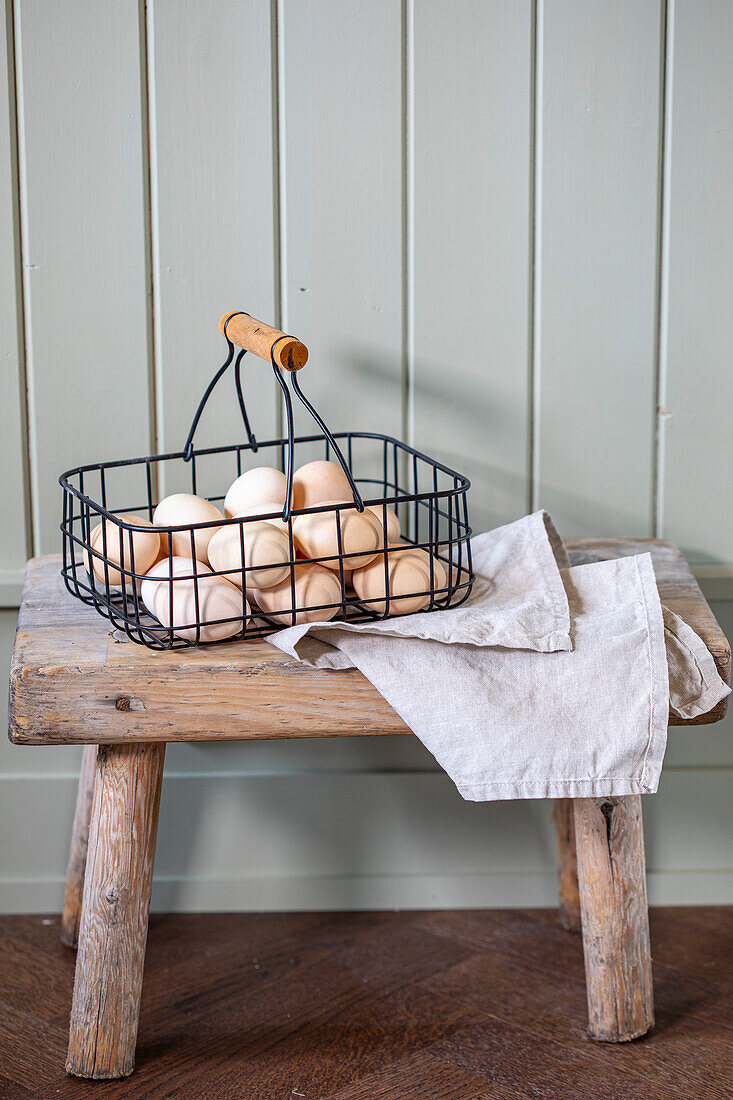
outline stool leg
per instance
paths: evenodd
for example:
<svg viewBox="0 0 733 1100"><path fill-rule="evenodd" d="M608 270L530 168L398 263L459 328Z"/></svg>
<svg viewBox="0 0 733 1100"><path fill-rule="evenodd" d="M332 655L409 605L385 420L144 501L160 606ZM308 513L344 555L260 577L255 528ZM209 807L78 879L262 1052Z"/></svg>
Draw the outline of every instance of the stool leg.
<svg viewBox="0 0 733 1100"><path fill-rule="evenodd" d="M61 922L61 942L73 948L77 947L88 844L88 837L95 778L97 745L86 745L83 750L82 764L79 779L68 866L66 887Z"/></svg>
<svg viewBox="0 0 733 1100"><path fill-rule="evenodd" d="M559 878L558 883L559 919L563 927L572 931L580 931L581 926L575 838L573 800L569 798L560 798L555 800L553 814L557 837Z"/></svg>
<svg viewBox="0 0 733 1100"><path fill-rule="evenodd" d="M574 800L574 816L590 1034L594 1039L614 1042L626 1041L644 1035L654 1024L653 996L641 804L641 796L632 796Z"/></svg>
<svg viewBox="0 0 733 1100"><path fill-rule="evenodd" d="M133 1072L164 754L165 744L98 746L90 830L66 1068L69 1074L97 1079L125 1077Z"/></svg>

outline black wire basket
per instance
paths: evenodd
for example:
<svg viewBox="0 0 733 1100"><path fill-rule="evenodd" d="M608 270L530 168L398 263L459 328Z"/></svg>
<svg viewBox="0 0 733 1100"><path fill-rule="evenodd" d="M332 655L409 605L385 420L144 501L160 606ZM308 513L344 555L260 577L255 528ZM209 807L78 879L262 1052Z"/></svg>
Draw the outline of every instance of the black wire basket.
<svg viewBox="0 0 733 1100"><path fill-rule="evenodd" d="M229 353L202 396L182 452L83 466L63 474L62 573L68 592L93 607L132 640L159 651L262 635L303 621L342 620L366 622L417 611L434 611L457 606L469 596L473 581L467 501L468 479L395 438L372 432L331 432L301 390L297 372L307 362L307 348L296 340L240 312L225 315L220 325ZM153 522L161 483L221 506L229 483L253 467L257 465L285 471L285 500L258 512L171 526ZM251 430L243 393L241 363L247 350L269 360L284 400L288 437L259 442ZM203 409L216 384L233 362L237 396L247 441L223 447L196 449L193 440ZM296 457L338 463L349 485L348 497L309 507L293 508ZM349 541L354 518L368 510L378 519L376 545L354 550ZM215 569L199 547L222 530L236 561ZM291 389L319 427L316 434L295 436ZM306 553L302 533L315 525L332 539L326 553ZM268 583L276 566L253 560L265 524L265 545L278 549L277 584ZM153 578L148 576L156 536Z"/></svg>

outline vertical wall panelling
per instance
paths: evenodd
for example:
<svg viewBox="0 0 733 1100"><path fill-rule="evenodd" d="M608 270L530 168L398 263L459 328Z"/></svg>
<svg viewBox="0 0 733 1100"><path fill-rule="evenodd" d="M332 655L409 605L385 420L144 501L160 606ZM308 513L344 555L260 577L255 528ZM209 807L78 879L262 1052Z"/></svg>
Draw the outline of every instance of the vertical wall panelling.
<svg viewBox="0 0 733 1100"><path fill-rule="evenodd" d="M225 345L217 326L223 312L240 308L271 323L275 316L275 198L270 6L266 3L214 2L207 0L151 0L148 6L148 37L157 391L159 451L180 451L202 392L225 357ZM245 439L235 395L233 371L227 372L212 395L196 436L197 444L213 447ZM245 391L252 428L261 439L273 438L276 400L271 369L263 361L247 355L243 363ZM224 493L235 471L231 460L209 465L202 491ZM178 488L169 470L164 487L167 492Z"/></svg>
<svg viewBox="0 0 733 1100"><path fill-rule="evenodd" d="M680 541L722 601L712 609L733 637L733 524L729 516L733 255L733 15L724 0L225 0L5 0L10 49L0 40L0 321L2 490L0 597L12 598L26 552L25 497L32 499L37 553L59 550L59 471L84 461L181 448L196 403L224 353L217 320L226 308L244 308L302 337L312 350L301 382L333 428L388 430L440 455L472 477L471 514L478 529L521 515L530 500L549 507L563 532L648 533L655 513L663 535ZM163 793L155 899L157 909L553 905L556 884L554 835L546 803L465 804L415 737L171 746ZM723 723L700 732L672 731L660 793L645 804L650 899L666 903L732 901L729 772L733 764L733 710ZM61 904L80 750L71 746L31 751L0 741L0 910L49 912ZM253 424L262 439L277 427L277 396L268 364L245 359L245 384ZM231 377L226 377L202 420L198 441L204 445L244 439ZM233 470L219 462L199 471L202 492L223 493ZM0 664L9 660L16 612L0 613ZM654 470L655 386L662 407ZM169 468L163 491L181 487Z"/></svg>
<svg viewBox="0 0 733 1100"><path fill-rule="evenodd" d="M149 443L145 190L138 2L128 0L105 6L90 0L71 0L61 5L48 0L18 0L16 11L20 172L32 486L36 548L46 553L59 547L60 492L57 475L70 465L146 453Z"/></svg>
<svg viewBox="0 0 733 1100"><path fill-rule="evenodd" d="M401 432L402 363L401 13L399 4L383 0L362 4L352 0L300 0L281 7L281 142L285 155L283 323L310 346L312 356L302 375L302 387L334 430L345 428Z"/></svg>
<svg viewBox="0 0 733 1100"><path fill-rule="evenodd" d="M670 14L673 54L671 81L671 116L668 120L670 151L668 234L665 243L668 274L664 340L666 382L660 428L664 434L665 465L662 482L663 535L678 542L703 572L731 573L733 565L733 521L729 504L732 482L730 413L733 406L733 317L731 313L731 287L733 283L733 51L733 8L721 0L676 0Z"/></svg>
<svg viewBox="0 0 733 1100"><path fill-rule="evenodd" d="M26 443L23 412L24 393L21 385L22 371L22 327L20 322L21 290L19 245L20 241L17 214L15 135L16 125L13 64L12 13L9 5L4 5L0 28L0 182L0 360L3 382L3 399L0 403L0 439L2 443L3 475L0 487L0 509L5 518L0 527L0 604L5 605L18 600L27 551L24 453Z"/></svg>
<svg viewBox="0 0 733 1100"><path fill-rule="evenodd" d="M532 99L532 6L529 0L462 1L458 6L431 1L414 7L413 108L409 121L414 168L408 200L413 204L412 308L414 329L411 370L414 381L413 416L415 445L439 456L472 479L472 523L478 531L521 515L527 507L530 176Z"/></svg>
<svg viewBox="0 0 733 1100"><path fill-rule="evenodd" d="M659 0L607 0L592 4L576 0L545 4L540 41L542 82L541 185L540 263L536 285L540 323L536 353L539 386L536 500L550 509L563 534L648 534L651 526L655 361L661 22Z"/></svg>

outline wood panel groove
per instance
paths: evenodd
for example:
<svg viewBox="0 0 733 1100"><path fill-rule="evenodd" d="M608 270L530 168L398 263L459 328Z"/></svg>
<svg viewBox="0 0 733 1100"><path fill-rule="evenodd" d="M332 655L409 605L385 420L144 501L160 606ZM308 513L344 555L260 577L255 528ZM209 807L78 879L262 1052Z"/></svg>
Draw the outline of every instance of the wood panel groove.
<svg viewBox="0 0 733 1100"><path fill-rule="evenodd" d="M540 470L539 463L541 360L540 354L541 304L542 236L541 232L542 212L542 124L543 96L542 47L544 12L544 0L533 0L531 32L530 197L529 265L528 282L528 308L527 313L528 339L528 509L533 512L539 507L540 493Z"/></svg>
<svg viewBox="0 0 733 1100"><path fill-rule="evenodd" d="M141 82L141 105L144 194L145 251L145 274L147 309L146 318L147 324L146 329L148 356L148 385L150 454L158 454L158 406L155 329L155 295L153 237L153 211L151 157L151 104L149 78L150 56L148 41L148 0L139 0L138 15ZM153 465L151 472L154 493L158 493L158 465Z"/></svg>
<svg viewBox="0 0 733 1100"><path fill-rule="evenodd" d="M30 517L32 509L30 480L25 337L23 306L23 280L18 142L17 77L13 0L5 0L2 12L2 36L0 40L0 99L2 114L0 137L0 253L2 257L4 290L0 304L0 359L6 384L0 417L0 431L2 435L3 483L0 489L0 507L15 517L15 523L3 522L0 534L0 606L8 606L17 601L23 558L34 553Z"/></svg>
<svg viewBox="0 0 733 1100"><path fill-rule="evenodd" d="M671 165L670 159L671 149L670 137L672 98L674 0L662 0L660 40L660 99L657 246L655 319L655 403L653 421L653 438L654 444L652 494L652 529L654 537L662 537L663 523L663 497L665 444L664 427L667 381L667 344L669 293L669 224Z"/></svg>

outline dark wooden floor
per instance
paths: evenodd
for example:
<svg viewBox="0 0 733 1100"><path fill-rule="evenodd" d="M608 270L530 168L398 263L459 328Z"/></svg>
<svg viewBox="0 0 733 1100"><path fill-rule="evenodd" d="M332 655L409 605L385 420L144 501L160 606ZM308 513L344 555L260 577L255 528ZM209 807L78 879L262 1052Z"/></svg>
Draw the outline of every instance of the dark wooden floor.
<svg viewBox="0 0 733 1100"><path fill-rule="evenodd" d="M523 911L346 914L172 915L151 917L136 1073L128 1081L91 1083L65 1077L63 1070L74 955L59 944L57 918L0 917L0 1097L4 1100L141 1097L151 1100L279 1100L327 1098L331 1100L505 1100L530 1097L593 1100L672 1100L733 1096L733 907L729 908L656 909L651 916L658 1026L649 1038L620 1046L595 1044L585 1035L585 997L580 939L560 928L552 911Z"/></svg>

